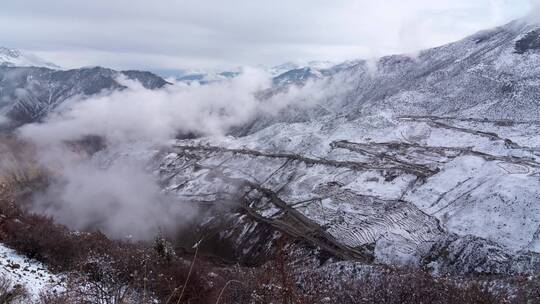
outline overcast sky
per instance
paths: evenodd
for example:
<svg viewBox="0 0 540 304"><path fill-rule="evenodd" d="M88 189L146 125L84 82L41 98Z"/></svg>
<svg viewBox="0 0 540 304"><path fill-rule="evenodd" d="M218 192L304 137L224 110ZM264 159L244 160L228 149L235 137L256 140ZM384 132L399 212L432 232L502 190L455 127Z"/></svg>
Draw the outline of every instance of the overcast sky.
<svg viewBox="0 0 540 304"><path fill-rule="evenodd" d="M407 53L457 40L482 29L500 25L524 15L531 9L534 0L232 0L4 0L0 5L0 45L29 51L64 67L99 65L120 69L134 68L155 70L160 69L205 68L217 67L226 68L244 65L272 65L295 60L325 60L338 61L397 53Z"/></svg>

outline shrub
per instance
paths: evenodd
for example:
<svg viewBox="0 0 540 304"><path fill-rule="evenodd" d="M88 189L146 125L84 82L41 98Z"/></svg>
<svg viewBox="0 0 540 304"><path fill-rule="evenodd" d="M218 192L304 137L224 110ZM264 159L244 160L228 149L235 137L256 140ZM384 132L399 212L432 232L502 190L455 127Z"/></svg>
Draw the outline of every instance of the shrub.
<svg viewBox="0 0 540 304"><path fill-rule="evenodd" d="M523 292L510 301L505 297L496 298L482 286L466 282L459 284L444 278L435 278L421 270L378 270L368 277L353 279L337 285L331 277L324 277L309 268L297 268L294 262L298 260L292 255L294 246L285 239L277 241L277 252L273 260L260 267L254 268L233 267L211 263L200 257L175 252L173 246L161 235L155 238L154 245L111 240L99 232L91 233L74 233L65 227L54 223L50 217L23 213L13 204L4 206L0 203L0 241L21 253L45 263L54 271L70 273L70 294L42 294L38 304L91 303L144 303L156 299L164 303L277 303L290 304L317 303L457 303L461 304L474 303L522 302L531 294ZM0 282L0 304L24 298L24 290ZM308 280L299 281L299 271L309 272Z"/></svg>
<svg viewBox="0 0 540 304"><path fill-rule="evenodd" d="M46 291L41 293L37 301L36 300L36 304L70 304L77 303L74 297L67 293L60 293L54 292Z"/></svg>
<svg viewBox="0 0 540 304"><path fill-rule="evenodd" d="M0 278L0 304L6 304L23 303L24 300L28 299L28 295L26 290L23 286L19 285L13 285L11 281L6 278Z"/></svg>
<svg viewBox="0 0 540 304"><path fill-rule="evenodd" d="M54 224L51 218L38 215L30 215L22 220L16 219L11 219L6 221L3 226L4 238L3 240L5 244L25 255L45 263L58 271L71 270L84 249L80 245L75 236L71 234L67 228Z"/></svg>
<svg viewBox="0 0 540 304"><path fill-rule="evenodd" d="M477 304L500 303L500 301L486 290L478 285L470 283L459 286L455 283L443 278L439 279L433 277L426 272L419 270L412 270L408 271L391 271L384 273L374 275L352 283L342 292L337 294L336 300L342 303L374 303L389 304L393 303L414 304L418 303L441 304Z"/></svg>
<svg viewBox="0 0 540 304"><path fill-rule="evenodd" d="M65 227L54 223L52 219L41 215L24 215L26 216L6 220L1 226L3 233L2 241L8 246L29 257L47 264L52 270L60 272L72 272L71 279L81 285L90 286L85 290L79 290L79 294L90 295L103 299L110 297L112 301L101 301L105 303L116 303L136 292L161 299L171 299L175 303L179 296L176 291L186 285L183 298L188 299L193 303L203 303L210 293L210 285L204 276L199 275L203 267L196 264L188 278L190 263L170 252L171 248L165 240L161 240L160 244L167 244L167 254L164 255L164 247L160 246L153 248L148 245L110 240L100 233L82 233L74 234Z"/></svg>

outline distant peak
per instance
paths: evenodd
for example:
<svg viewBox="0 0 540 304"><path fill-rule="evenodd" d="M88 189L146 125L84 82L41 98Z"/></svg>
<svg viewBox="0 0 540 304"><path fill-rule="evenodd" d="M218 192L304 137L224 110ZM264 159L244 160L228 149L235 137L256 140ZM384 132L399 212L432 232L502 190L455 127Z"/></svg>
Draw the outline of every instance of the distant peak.
<svg viewBox="0 0 540 304"><path fill-rule="evenodd" d="M0 54L8 56L13 58L17 58L21 56L21 55L20 51L17 50L4 47L0 47Z"/></svg>
<svg viewBox="0 0 540 304"><path fill-rule="evenodd" d="M38 67L43 67L53 69L62 69L57 65L42 59L37 56L33 54L27 53L22 52L18 50L0 46L0 66L14 66L27 67L31 66Z"/></svg>

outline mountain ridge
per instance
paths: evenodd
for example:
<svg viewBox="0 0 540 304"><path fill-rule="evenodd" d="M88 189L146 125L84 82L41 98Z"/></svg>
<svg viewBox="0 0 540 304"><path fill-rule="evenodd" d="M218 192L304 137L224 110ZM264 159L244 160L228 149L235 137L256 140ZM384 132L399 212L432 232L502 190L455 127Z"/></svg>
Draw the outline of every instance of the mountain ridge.
<svg viewBox="0 0 540 304"><path fill-rule="evenodd" d="M99 67L94 67L66 70L56 70L40 67L20 67L0 66L0 109L0 113L10 119L13 126L18 126L22 124L39 121L65 101L76 96L90 96L105 90L114 90L126 88L116 80L121 75L140 82L145 88L150 89L160 88L168 84L165 80L149 72L139 71L120 71Z"/></svg>

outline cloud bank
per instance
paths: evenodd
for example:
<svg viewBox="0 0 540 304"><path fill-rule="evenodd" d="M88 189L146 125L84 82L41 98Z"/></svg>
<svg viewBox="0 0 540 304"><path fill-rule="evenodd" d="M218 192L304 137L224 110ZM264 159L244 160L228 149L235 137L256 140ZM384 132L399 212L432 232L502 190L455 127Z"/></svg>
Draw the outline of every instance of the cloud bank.
<svg viewBox="0 0 540 304"><path fill-rule="evenodd" d="M151 2L142 0L90 1L49 0L4 1L0 14L0 33L6 46L37 52L40 56L65 67L76 67L90 65L102 65L120 69L134 68L147 69L207 68L262 64L272 65L291 60L341 60L372 57L395 53L406 53L450 42L480 30L502 24L525 15L532 5L531 0L387 0L383 1L361 0L347 0L325 1L321 0L269 1L235 0L226 3L222 1L166 0Z"/></svg>
<svg viewBox="0 0 540 304"><path fill-rule="evenodd" d="M191 219L198 215L196 209L177 201L161 192L154 178L144 169L140 163L133 161L117 161L106 167L102 167L89 160L82 160L66 166L62 168L61 176L54 180L45 193L40 193L35 196L31 210L38 213L50 215L63 224L80 231L90 231L98 229L106 233L109 237L118 238L130 237L137 240L150 240L161 231L173 233Z"/></svg>
<svg viewBox="0 0 540 304"><path fill-rule="evenodd" d="M194 132L207 135L222 135L229 127L246 123L263 105L255 97L255 93L270 87L271 80L263 71L246 68L240 76L228 81L219 82L208 85L190 85L179 83L157 90L148 90L136 82L124 79L119 81L128 87L126 90L107 93L80 101L74 100L49 117L44 124L31 124L21 128L19 132L22 136L42 145L55 144L66 141L81 139L85 136L94 135L103 137L112 143L143 141L160 143L175 137L176 132Z"/></svg>
<svg viewBox="0 0 540 304"><path fill-rule="evenodd" d="M98 229L113 237L121 238L130 235L136 239L152 239L160 230L173 231L197 217L200 213L197 209L163 192L157 182L158 178L152 170L157 168L150 161L160 145L166 144L178 134L194 133L210 136L224 136L230 128L245 124L261 115L275 115L295 101L303 107L313 106L336 92L322 82L313 81L302 87L293 87L264 99L258 98L261 92L271 87L271 79L262 71L246 68L240 76L230 80L203 85L174 84L159 90L148 90L138 83L124 79L120 80L128 88L121 91L107 92L81 100L71 100L41 123L25 125L18 129L19 137L35 144L39 163L51 172L52 182L46 191L37 195L30 207L32 211L50 215L61 223L78 230L91 230ZM102 150L96 153L87 147L93 145Z"/></svg>

